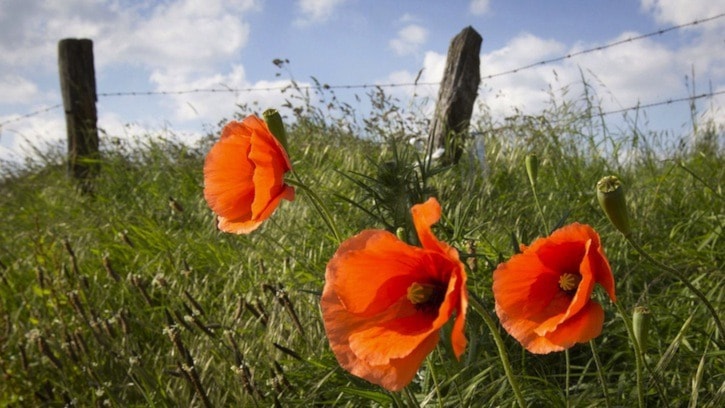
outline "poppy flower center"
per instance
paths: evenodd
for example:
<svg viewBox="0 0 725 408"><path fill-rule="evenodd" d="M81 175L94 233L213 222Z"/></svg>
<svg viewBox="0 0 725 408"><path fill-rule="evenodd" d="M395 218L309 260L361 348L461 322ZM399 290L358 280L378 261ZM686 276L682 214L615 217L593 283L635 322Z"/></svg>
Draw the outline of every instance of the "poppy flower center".
<svg viewBox="0 0 725 408"><path fill-rule="evenodd" d="M560 276L558 283L561 289L568 292L572 291L577 288L582 279L580 275L576 274L569 273L565 273Z"/></svg>
<svg viewBox="0 0 725 408"><path fill-rule="evenodd" d="M439 307L443 300L445 295L445 290L440 285L414 282L407 288L407 298L418 310L431 311L435 311Z"/></svg>

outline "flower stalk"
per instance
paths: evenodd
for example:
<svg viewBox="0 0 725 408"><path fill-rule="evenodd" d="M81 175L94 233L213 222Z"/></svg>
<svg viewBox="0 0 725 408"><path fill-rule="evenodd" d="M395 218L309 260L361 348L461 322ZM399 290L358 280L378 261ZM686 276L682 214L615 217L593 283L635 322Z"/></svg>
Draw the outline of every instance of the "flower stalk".
<svg viewBox="0 0 725 408"><path fill-rule="evenodd" d="M537 182L539 163L538 157L534 154L528 154L525 159L525 165L537 209L542 220L542 224L544 225L545 231L547 234L551 232L538 197L536 186Z"/></svg>
<svg viewBox="0 0 725 408"><path fill-rule="evenodd" d="M498 329L490 314L486 310L478 298L474 296L470 296L469 299L470 304L482 317L494 339L503 368L508 381L515 395L518 405L522 408L526 408L526 402L520 390L519 385L513 372L511 364L508 357L504 342L498 331Z"/></svg>
<svg viewBox="0 0 725 408"><path fill-rule="evenodd" d="M615 302L615 305L621 317L625 324L625 327L632 342L635 355L635 365L636 383L638 403L638 407L641 408L645 407L644 388L642 376L642 367L644 361L641 348L637 340L631 323L621 304Z"/></svg>

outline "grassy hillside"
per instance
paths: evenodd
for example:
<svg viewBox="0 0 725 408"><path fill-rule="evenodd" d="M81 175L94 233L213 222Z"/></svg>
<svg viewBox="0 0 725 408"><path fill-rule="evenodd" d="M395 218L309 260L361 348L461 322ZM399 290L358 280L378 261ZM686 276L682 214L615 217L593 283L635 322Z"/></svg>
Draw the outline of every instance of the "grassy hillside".
<svg viewBox="0 0 725 408"><path fill-rule="evenodd" d="M725 253L722 236L725 216L722 130L703 124L680 142L664 135L642 134L636 127L615 133L566 104L539 117L518 117L499 127L484 119L473 126L486 148L485 165L470 155L453 168L419 166L422 155L406 141L410 135L402 112L374 117L364 125L371 138L360 139L346 122L303 111L290 131L290 155L301 180L316 193L331 217L326 221L312 199L299 189L296 201L283 203L261 229L246 237L217 232L214 216L203 201L202 163L215 135L193 147L139 134L140 146L108 143L93 195L79 194L51 153L45 162L4 179L0 187L0 406L371 406L513 406L516 402L491 333L480 314L471 309L465 330L470 343L460 362L455 362L445 336L405 391L393 394L348 374L339 367L327 343L318 305L326 264L339 245L329 222L343 240L366 228L386 228L413 237L408 214L409 206L435 194L443 206L443 217L435 230L439 238L459 248L468 266L469 290L493 316L492 270L515 252L514 242L528 243L560 225L575 221L591 225L598 231L615 276L618 302L615 307L598 288L595 295L606 311L603 333L590 344L577 345L568 351L541 356L528 353L499 327L511 368L530 406L634 406L641 400L648 406L721 406L725 404L723 338L705 304L686 285L641 255L611 226L596 202L594 186L601 177L614 173L625 183L635 239L653 259L680 272L722 315ZM628 327L635 305L651 309L650 335L639 364ZM536 152L541 164L536 191L541 207L537 206L524 166L525 155Z"/></svg>

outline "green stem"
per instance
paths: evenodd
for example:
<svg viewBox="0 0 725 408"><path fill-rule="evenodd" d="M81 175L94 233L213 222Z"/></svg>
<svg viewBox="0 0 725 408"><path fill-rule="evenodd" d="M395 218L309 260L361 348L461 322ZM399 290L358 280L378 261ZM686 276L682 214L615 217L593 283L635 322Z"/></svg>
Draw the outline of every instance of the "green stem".
<svg viewBox="0 0 725 408"><path fill-rule="evenodd" d="M644 389L642 377L642 363L643 361L641 349L639 343L636 338L632 327L627 315L622 307L618 302L614 302L614 303L624 322L627 331L634 348L635 355L636 373L637 394L638 398L638 405L640 408L644 408L645 404L644 395Z"/></svg>
<svg viewBox="0 0 725 408"><path fill-rule="evenodd" d="M432 362L430 356L427 360L427 365L433 381L436 394L438 401L438 405L439 407L443 407L442 398L439 387L437 379L435 373L434 365Z"/></svg>
<svg viewBox="0 0 725 408"><path fill-rule="evenodd" d="M712 315L720 335L721 337L724 331L722 323L717 312L710 302L702 292L694 286L692 284L684 275L677 270L656 260L652 257L629 235L625 235L625 239L634 247L637 252L649 261L672 275L678 279L691 291L699 298Z"/></svg>
<svg viewBox="0 0 725 408"><path fill-rule="evenodd" d="M388 393L391 397L393 400L395 408L396 407L405 408L406 406L402 399L400 398L400 394L404 393L402 391L400 392L390 392Z"/></svg>
<svg viewBox="0 0 725 408"><path fill-rule="evenodd" d="M485 309L479 300L472 296L469 299L470 304L477 310L484 320L495 341L502 364L508 381L515 395L519 406L522 408L526 407L525 399L521 393L518 383L513 373L511 365L509 361L503 340L500 335L497 327L491 316Z"/></svg>
<svg viewBox="0 0 725 408"><path fill-rule="evenodd" d="M602 390L605 399L605 403L607 408L611 407L611 404L609 398L603 369L598 353L596 349L594 340L593 339L589 341L590 346L597 370L597 374Z"/></svg>
<svg viewBox="0 0 725 408"><path fill-rule="evenodd" d="M420 407L420 405L417 400L417 399L412 392L408 387L404 387L404 393L408 401L408 407Z"/></svg>
<svg viewBox="0 0 725 408"><path fill-rule="evenodd" d="M291 180L285 180L290 184L302 190L308 197L318 213L320 215L338 243L343 242L334 224L332 217L325 204L315 192L306 185L294 171L290 171L294 178Z"/></svg>
<svg viewBox="0 0 725 408"><path fill-rule="evenodd" d="M570 389L569 391L570 385L570 358L569 349L565 349L565 362L566 366L565 379L565 389L566 407L569 408L570 406L570 395L569 397Z"/></svg>
<svg viewBox="0 0 725 408"><path fill-rule="evenodd" d="M535 185L531 183L531 186L537 209L542 220L542 222L545 228L545 234L549 234L551 231L547 222L540 203L536 189Z"/></svg>

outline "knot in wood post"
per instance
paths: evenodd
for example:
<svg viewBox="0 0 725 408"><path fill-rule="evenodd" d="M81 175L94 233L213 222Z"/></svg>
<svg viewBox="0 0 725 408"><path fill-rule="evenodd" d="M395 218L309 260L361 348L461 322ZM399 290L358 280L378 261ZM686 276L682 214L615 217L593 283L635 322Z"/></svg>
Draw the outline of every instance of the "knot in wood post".
<svg viewBox="0 0 725 408"><path fill-rule="evenodd" d="M99 144L97 127L96 92L93 52L93 42L89 39L62 39L58 45L58 60L60 79L60 84L66 121L68 154L68 169L69 175L79 181L81 190L87 193L92 192L92 178L98 174L100 169Z"/></svg>
<svg viewBox="0 0 725 408"><path fill-rule="evenodd" d="M460 159L463 149L465 136L468 130L480 80L480 51L483 38L470 26L464 29L452 39L448 52L444 76L440 86L439 93L428 141L430 153L440 148L445 149L441 159L444 164L456 164Z"/></svg>

